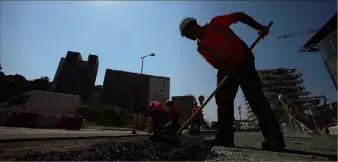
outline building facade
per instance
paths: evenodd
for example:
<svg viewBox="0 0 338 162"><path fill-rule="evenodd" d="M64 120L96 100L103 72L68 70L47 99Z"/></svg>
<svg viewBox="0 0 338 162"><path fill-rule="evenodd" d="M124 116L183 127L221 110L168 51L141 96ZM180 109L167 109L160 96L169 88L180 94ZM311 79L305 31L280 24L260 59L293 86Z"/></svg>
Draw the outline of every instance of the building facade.
<svg viewBox="0 0 338 162"><path fill-rule="evenodd" d="M324 64L329 75L336 89L337 89L337 13L335 13L327 23L307 42L301 50L300 52L319 52L324 62Z"/></svg>
<svg viewBox="0 0 338 162"><path fill-rule="evenodd" d="M285 116L285 114L282 105L278 99L278 95L283 94L288 96L293 99L299 99L306 98L311 92L306 91L303 83L304 81L302 78L302 73L296 71L296 69L291 69L277 68L279 69L263 70L258 70L259 75L261 79L264 93L269 102L271 107L276 114L277 118L281 118ZM248 120L253 120L255 118L249 105L245 99L244 104L246 108L248 116Z"/></svg>
<svg viewBox="0 0 338 162"><path fill-rule="evenodd" d="M141 113L146 113L147 108L151 101L156 100L162 103L169 99L170 93L170 78L135 73L124 71L107 69L105 75L103 86L103 90L101 98L104 103L114 104L123 108L131 111L133 100L135 103L135 108L138 109L133 111L138 111Z"/></svg>
<svg viewBox="0 0 338 162"><path fill-rule="evenodd" d="M82 99L86 101L89 97L91 91L95 84L97 74L99 65L98 56L94 55L89 55L87 61L83 60L79 52L68 51L66 57L61 58L56 72L54 77L50 91L54 92L63 93L69 94L80 95Z"/></svg>
<svg viewBox="0 0 338 162"><path fill-rule="evenodd" d="M278 99L278 95L283 94L293 99L302 99L307 97L311 92L306 91L303 83L302 74L295 69L291 69L277 68L279 69L258 70L259 75L262 82L263 92L268 100L272 109L275 113L277 118L282 122L285 120L286 115L284 111L283 107L281 103ZM251 109L247 100L245 100L244 103L247 113L247 117L249 121L255 121L258 125L256 118Z"/></svg>
<svg viewBox="0 0 338 162"><path fill-rule="evenodd" d="M160 77L150 76L149 79L148 103L149 103L156 100L164 105L165 101L170 99L170 82L169 78L164 77Z"/></svg>
<svg viewBox="0 0 338 162"><path fill-rule="evenodd" d="M285 125L288 127L298 127L301 125L306 127L311 130L316 130L319 125L324 125L323 120L327 113L326 111L328 107L325 96L309 96L310 92L306 89L303 83L302 74L295 69L288 69L281 68L277 69L263 70L258 70L259 75L261 79L264 93L269 102L272 109L275 113L278 120L281 125ZM286 113L285 108L279 100L278 97L281 94L286 95L288 99L293 102L292 109L288 110L288 113ZM247 100L245 100L244 103L247 113L247 117L249 121L252 121L258 124L256 116L253 113L249 104Z"/></svg>
<svg viewBox="0 0 338 162"><path fill-rule="evenodd" d="M192 113L192 109L194 105L193 104L196 100L196 98L192 95L187 95L185 96L172 96L172 100L175 104L181 111L183 114L183 120L185 121L189 119L191 117Z"/></svg>

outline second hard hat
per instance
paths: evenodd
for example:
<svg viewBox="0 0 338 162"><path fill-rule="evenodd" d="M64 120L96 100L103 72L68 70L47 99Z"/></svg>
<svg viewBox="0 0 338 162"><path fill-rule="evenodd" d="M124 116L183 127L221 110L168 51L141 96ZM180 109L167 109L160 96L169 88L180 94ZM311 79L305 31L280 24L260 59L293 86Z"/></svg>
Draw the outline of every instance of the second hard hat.
<svg viewBox="0 0 338 162"><path fill-rule="evenodd" d="M197 22L195 21L197 20L191 17L187 17L183 19L180 24L179 27L181 35L184 36L183 33L183 31L187 25L193 22Z"/></svg>
<svg viewBox="0 0 338 162"><path fill-rule="evenodd" d="M168 100L164 103L167 105L172 105L174 103L170 100Z"/></svg>

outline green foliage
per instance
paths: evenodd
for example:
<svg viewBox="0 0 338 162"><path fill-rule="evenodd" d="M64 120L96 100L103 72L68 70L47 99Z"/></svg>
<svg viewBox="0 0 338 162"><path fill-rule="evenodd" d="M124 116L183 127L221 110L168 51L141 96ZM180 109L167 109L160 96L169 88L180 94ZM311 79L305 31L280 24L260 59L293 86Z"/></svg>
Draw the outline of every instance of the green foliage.
<svg viewBox="0 0 338 162"><path fill-rule="evenodd" d="M33 81L29 81L30 85L29 88L30 86L30 90L35 90L48 91L50 87L51 84L48 77L40 77L42 78L31 80Z"/></svg>
<svg viewBox="0 0 338 162"><path fill-rule="evenodd" d="M3 102L8 100L12 98L13 97L26 92L30 90L36 90L47 91L49 90L51 86L51 82L50 82L48 77L42 77L38 79L35 79L31 81L27 80L24 76L18 74L12 75L6 75L2 72L0 70L0 90L1 88L0 95L0 102Z"/></svg>

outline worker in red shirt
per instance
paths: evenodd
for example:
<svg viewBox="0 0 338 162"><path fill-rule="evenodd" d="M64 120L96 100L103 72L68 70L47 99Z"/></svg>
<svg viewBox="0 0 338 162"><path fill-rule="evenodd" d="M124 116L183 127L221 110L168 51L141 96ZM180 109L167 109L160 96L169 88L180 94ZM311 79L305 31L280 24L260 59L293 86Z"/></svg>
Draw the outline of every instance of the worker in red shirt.
<svg viewBox="0 0 338 162"><path fill-rule="evenodd" d="M262 144L262 149L273 150L283 150L285 146L282 132L280 131L280 127L275 115L271 108L267 99L262 91L262 84L254 63L255 58L253 54L249 49L245 42L243 41L230 29L230 25L239 22L241 22L257 30L263 39L269 32L269 28L260 24L246 14L241 12L236 12L213 17L205 26L200 26L195 19L189 17L182 20L179 27L182 36L192 40L197 41L197 50L205 60L211 64L214 68L218 69L217 78L218 85L230 71L231 72L222 88L215 94L215 98L217 106L219 129L216 135L210 138L205 138L204 142L211 145L234 146L234 130L233 132L234 100L239 86L240 86L254 113L257 118L263 135L265 139ZM237 66L234 73L232 69L233 65Z"/></svg>
<svg viewBox="0 0 338 162"><path fill-rule="evenodd" d="M170 118L170 124L169 128L170 127L168 131L172 134L174 134L180 129L180 125L179 123L181 112L173 102L174 101L169 100L165 102L166 106L169 108Z"/></svg>
<svg viewBox="0 0 338 162"><path fill-rule="evenodd" d="M163 128L165 123L164 118L164 110L161 104L157 101L152 101L149 106L149 118L150 116L152 120L153 130L152 128L154 135L155 135L160 133Z"/></svg>

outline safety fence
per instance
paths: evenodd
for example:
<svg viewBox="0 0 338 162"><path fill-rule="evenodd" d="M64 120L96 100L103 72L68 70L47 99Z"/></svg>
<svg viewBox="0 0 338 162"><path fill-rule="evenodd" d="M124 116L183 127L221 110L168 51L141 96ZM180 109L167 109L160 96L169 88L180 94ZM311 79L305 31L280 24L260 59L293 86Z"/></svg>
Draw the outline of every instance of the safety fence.
<svg viewBox="0 0 338 162"><path fill-rule="evenodd" d="M39 128L51 128L72 129L80 129L83 123L83 119L82 117L72 116L62 116L50 114L46 114L29 112L18 112L6 111L0 110L0 125L5 126L14 127L18 127Z"/></svg>

